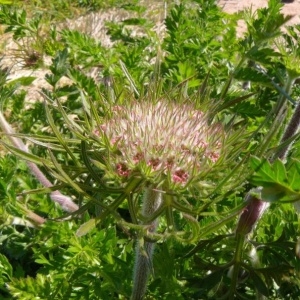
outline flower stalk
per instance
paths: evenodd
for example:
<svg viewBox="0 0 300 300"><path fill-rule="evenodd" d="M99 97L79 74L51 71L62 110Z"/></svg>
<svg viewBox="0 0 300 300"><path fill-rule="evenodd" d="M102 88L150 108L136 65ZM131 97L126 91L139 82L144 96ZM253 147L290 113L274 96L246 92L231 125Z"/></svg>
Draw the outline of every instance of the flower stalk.
<svg viewBox="0 0 300 300"><path fill-rule="evenodd" d="M137 240L136 250L134 270L133 279L133 289L132 293L131 300L139 300L143 299L146 291L148 279L149 274L152 268L152 259L155 246L155 242L145 241L142 236L138 242ZM154 190L151 186L145 189L143 199L142 213L145 218L150 218L156 211L162 203L162 193ZM147 231L151 233L156 231L159 223L159 219L157 218L149 224L144 224L148 227Z"/></svg>

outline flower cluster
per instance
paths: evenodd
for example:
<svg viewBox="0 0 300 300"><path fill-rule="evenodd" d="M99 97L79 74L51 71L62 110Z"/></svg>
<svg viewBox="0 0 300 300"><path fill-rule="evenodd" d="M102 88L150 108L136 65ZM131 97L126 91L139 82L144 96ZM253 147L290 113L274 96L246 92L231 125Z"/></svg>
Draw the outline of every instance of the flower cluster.
<svg viewBox="0 0 300 300"><path fill-rule="evenodd" d="M173 103L164 99L156 103L146 102L134 102L125 106L117 106L113 107L111 117L104 121L97 133L104 136L109 145L108 145L110 161L108 162L113 168L116 174L121 177L128 177L132 174L138 174L151 179L155 184L166 180L173 184L185 185L194 175L199 173L208 164L214 163L220 158L222 130L219 125L208 125L207 118L203 112L196 109L190 104L183 104Z"/></svg>

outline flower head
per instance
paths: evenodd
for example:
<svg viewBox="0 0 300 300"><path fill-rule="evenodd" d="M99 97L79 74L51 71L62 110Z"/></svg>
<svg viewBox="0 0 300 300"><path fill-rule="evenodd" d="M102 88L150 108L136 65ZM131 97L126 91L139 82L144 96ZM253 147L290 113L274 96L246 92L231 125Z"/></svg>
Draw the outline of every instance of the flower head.
<svg viewBox="0 0 300 300"><path fill-rule="evenodd" d="M125 178L137 174L147 178L157 185L167 181L171 185L177 185L184 186L196 175L200 173L208 166L215 163L220 158L222 130L219 125L209 125L205 113L196 109L193 105L173 103L166 100L162 100L156 103L146 102L134 102L125 106L113 106L111 117L106 119L97 132L103 135L107 143L106 147L109 152L109 165L118 177Z"/></svg>

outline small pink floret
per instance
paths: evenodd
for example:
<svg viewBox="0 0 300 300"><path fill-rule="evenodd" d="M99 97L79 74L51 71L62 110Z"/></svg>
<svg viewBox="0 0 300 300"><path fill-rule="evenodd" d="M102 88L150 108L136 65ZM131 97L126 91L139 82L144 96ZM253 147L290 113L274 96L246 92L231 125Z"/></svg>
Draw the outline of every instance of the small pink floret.
<svg viewBox="0 0 300 300"><path fill-rule="evenodd" d="M100 134L100 133L99 129L96 129L92 132L97 136L101 135Z"/></svg>
<svg viewBox="0 0 300 300"><path fill-rule="evenodd" d="M140 162L140 161L144 159L144 157L143 153L136 153L133 157L133 162L136 164Z"/></svg>
<svg viewBox="0 0 300 300"><path fill-rule="evenodd" d="M160 164L160 160L157 158L152 158L152 160L151 158L147 164L148 164L150 167L151 165L154 170L158 169L158 168Z"/></svg>
<svg viewBox="0 0 300 300"><path fill-rule="evenodd" d="M183 183L187 182L189 175L188 173L183 170L177 170L177 172L176 170L172 176L173 181L176 183Z"/></svg>
<svg viewBox="0 0 300 300"><path fill-rule="evenodd" d="M123 163L119 163L116 165L117 173L118 175L124 177L128 177L130 173L130 172L127 166L125 166L127 165Z"/></svg>
<svg viewBox="0 0 300 300"><path fill-rule="evenodd" d="M219 158L220 156L218 153L214 152L210 152L208 156L211 161L215 163Z"/></svg>
<svg viewBox="0 0 300 300"><path fill-rule="evenodd" d="M111 142L112 146L113 145L119 142L122 138L121 136L117 136L117 137L112 138L110 142Z"/></svg>

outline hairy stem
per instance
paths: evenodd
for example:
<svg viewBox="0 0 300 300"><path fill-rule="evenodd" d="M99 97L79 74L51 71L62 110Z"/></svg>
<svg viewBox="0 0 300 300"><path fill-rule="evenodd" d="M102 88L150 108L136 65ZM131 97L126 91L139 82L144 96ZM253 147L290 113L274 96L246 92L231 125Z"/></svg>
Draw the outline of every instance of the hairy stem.
<svg viewBox="0 0 300 300"><path fill-rule="evenodd" d="M29 153L27 146L22 142L22 140L14 136L15 132L10 125L5 119L2 113L0 111L0 126L7 136L13 145L17 148L27 153ZM74 203L70 197L64 195L58 191L54 191L50 193L50 197L52 200L60 205L62 209L68 212L74 212L80 208ZM37 165L30 161L26 161L27 165L31 172L41 184L45 187L52 187L53 185L47 178L44 174L38 167Z"/></svg>
<svg viewBox="0 0 300 300"><path fill-rule="evenodd" d="M300 123L300 103L298 103L293 115L291 119L286 128L281 140L281 144L282 143L286 142L289 138L293 137L298 131ZM279 150L274 156L274 158L279 158L283 160L285 160L290 148L291 144L289 144L279 149Z"/></svg>
<svg viewBox="0 0 300 300"><path fill-rule="evenodd" d="M232 272L230 275L231 279L231 284L229 292L229 296L228 299L234 299L234 296L239 279L239 275L240 267L242 262L243 256L243 248L245 241L245 235L241 234L237 234L236 237L236 248L234 256L234 263L233 267Z"/></svg>
<svg viewBox="0 0 300 300"><path fill-rule="evenodd" d="M236 235L237 241L236 252L241 252L238 254L240 259L243 254L243 250L241 246L242 241L245 241L245 237L250 233L251 233L262 216L269 206L269 203L265 202L258 198L254 194L247 193L245 200L248 204L244 209L239 218L236 230ZM300 105L298 104L291 119L288 124L281 139L281 143L283 143L295 135L298 130L300 122ZM275 109L275 118L273 128L279 127L286 117L287 107L286 98L283 94L279 98L278 103ZM235 257L235 263L233 267L233 274L234 274L230 292L233 293L237 282L236 278L240 268L240 261L237 261ZM282 150L276 152L270 159L271 162L277 158L284 159L288 153L290 144L280 149ZM285 87L285 91L289 95L293 82L292 78L288 78ZM253 190L257 192L258 194L261 188L259 187Z"/></svg>
<svg viewBox="0 0 300 300"><path fill-rule="evenodd" d="M251 232L255 226L255 225L261 217L266 209L270 205L253 196L248 193L245 198L248 203L247 207L243 211L242 215L240 217L237 228L237 232L245 231L244 232L245 235ZM300 105L298 104L291 119L288 124L281 139L280 145L295 135L298 130L300 123ZM286 116L286 98L283 94L279 98L275 111L276 116L274 122L274 126L279 128L283 120ZM287 145L279 151L273 155L270 160L273 161L277 158L284 159L288 153L289 149L289 145ZM284 89L287 94L290 94L291 89L294 79L288 77L286 84ZM245 220L251 220L252 224L248 224L250 227L247 229L245 228Z"/></svg>
<svg viewBox="0 0 300 300"><path fill-rule="evenodd" d="M145 241L142 236L140 243L138 240L136 247L136 253L134 270L133 279L133 289L132 293L131 300L139 300L143 299L146 291L148 279L152 264L152 258L154 250L155 244L156 243ZM150 187L145 189L143 201L142 213L146 218L150 217L157 210L161 203L162 199L162 195L159 191L155 191ZM158 224L158 219L156 219L150 223L148 231L151 232L156 232Z"/></svg>

